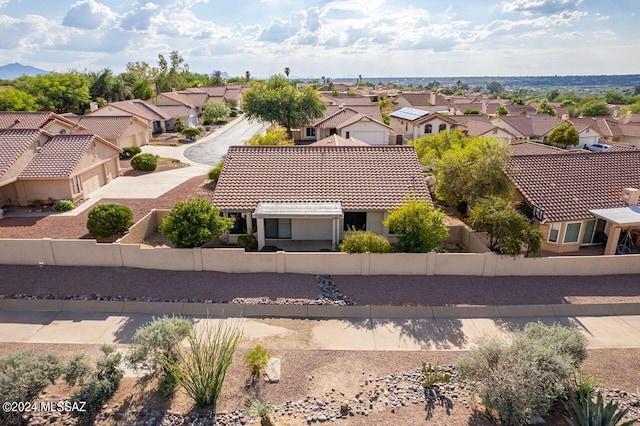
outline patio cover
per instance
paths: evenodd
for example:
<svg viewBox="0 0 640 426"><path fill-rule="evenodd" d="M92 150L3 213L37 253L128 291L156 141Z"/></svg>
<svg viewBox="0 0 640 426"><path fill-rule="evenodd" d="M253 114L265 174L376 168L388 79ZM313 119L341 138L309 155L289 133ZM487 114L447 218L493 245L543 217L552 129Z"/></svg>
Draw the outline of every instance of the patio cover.
<svg viewBox="0 0 640 426"><path fill-rule="evenodd" d="M309 201L311 202L259 202L255 211L252 217L259 218L283 218L296 217L319 218L343 218L342 206L340 202Z"/></svg>
<svg viewBox="0 0 640 426"><path fill-rule="evenodd" d="M613 255L615 254L622 228L628 229L640 227L640 206L627 206L623 207L602 209L595 209L589 210L590 213L599 218L601 218L612 224L613 228L611 229L606 248L605 249L605 255Z"/></svg>

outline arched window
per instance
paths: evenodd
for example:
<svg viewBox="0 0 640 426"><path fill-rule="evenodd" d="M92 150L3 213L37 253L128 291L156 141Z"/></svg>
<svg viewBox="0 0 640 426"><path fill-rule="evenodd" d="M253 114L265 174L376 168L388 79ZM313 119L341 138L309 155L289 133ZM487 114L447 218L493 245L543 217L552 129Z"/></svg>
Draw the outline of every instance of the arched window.
<svg viewBox="0 0 640 426"><path fill-rule="evenodd" d="M441 132L445 130L446 130L446 124L440 124L439 127L439 132Z"/></svg>
<svg viewBox="0 0 640 426"><path fill-rule="evenodd" d="M426 126L425 124L425 134L431 134L432 132L432 126L431 124L427 124Z"/></svg>

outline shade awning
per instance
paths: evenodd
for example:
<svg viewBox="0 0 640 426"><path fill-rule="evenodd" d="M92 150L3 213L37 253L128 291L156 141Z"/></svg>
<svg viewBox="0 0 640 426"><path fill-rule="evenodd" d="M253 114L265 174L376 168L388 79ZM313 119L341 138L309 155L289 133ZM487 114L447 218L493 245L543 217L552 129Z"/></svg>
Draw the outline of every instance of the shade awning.
<svg viewBox="0 0 640 426"><path fill-rule="evenodd" d="M620 227L640 226L640 206L629 206L625 207L602 209L595 209L589 210L590 213L599 218L603 219Z"/></svg>
<svg viewBox="0 0 640 426"><path fill-rule="evenodd" d="M343 212L341 202L311 201L309 202L259 202L255 211L252 217L259 218L293 218L297 217L314 218L343 218Z"/></svg>

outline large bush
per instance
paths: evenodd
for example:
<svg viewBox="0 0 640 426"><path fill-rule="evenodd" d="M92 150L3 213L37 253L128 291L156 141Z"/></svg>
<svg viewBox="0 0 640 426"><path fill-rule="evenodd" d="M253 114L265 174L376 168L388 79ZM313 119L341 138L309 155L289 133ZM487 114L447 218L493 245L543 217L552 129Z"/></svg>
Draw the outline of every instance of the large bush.
<svg viewBox="0 0 640 426"><path fill-rule="evenodd" d="M446 217L443 212L435 208L425 200L419 200L410 198L401 206L390 212L383 224L393 233L397 235L400 248L403 252L417 253L424 252L429 252L433 250L445 239L448 234L448 229L445 222Z"/></svg>
<svg viewBox="0 0 640 426"><path fill-rule="evenodd" d="M154 154L147 153L143 153L134 156L131 160L131 167L136 170L145 171L154 171L157 166L157 159Z"/></svg>
<svg viewBox="0 0 640 426"><path fill-rule="evenodd" d="M374 253L390 253L392 248L390 243L386 237L376 234L371 231L359 231L351 230L345 235L341 244L340 245L340 251L348 253L363 253L367 252Z"/></svg>
<svg viewBox="0 0 640 426"><path fill-rule="evenodd" d="M126 232L133 223L133 213L129 207L118 204L103 204L91 209L88 215L87 228L92 236L99 238L106 238Z"/></svg>
<svg viewBox="0 0 640 426"><path fill-rule="evenodd" d="M222 217L219 210L206 199L192 199L176 203L168 215L163 218L160 230L163 235L171 241L179 248L188 248L199 247L207 243L212 241L214 237L218 236L233 226L233 219Z"/></svg>
<svg viewBox="0 0 640 426"><path fill-rule="evenodd" d="M586 338L576 330L556 325L549 327L539 323L528 324L522 332L515 334L512 342L508 343L495 337L481 339L475 348L470 351L459 360L458 365L462 378L471 380L474 384L474 390L488 409L496 410L503 424L522 425L530 421L533 417L545 415L560 396L565 394L574 370L586 356Z"/></svg>
<svg viewBox="0 0 640 426"><path fill-rule="evenodd" d="M54 383L63 371L63 365L58 357L52 354L36 356L31 352L15 352L0 357L0 395L3 402L31 402L50 384ZM8 412L0 409L0 424L17 425L22 424L22 418L21 413Z"/></svg>
<svg viewBox="0 0 640 426"><path fill-rule="evenodd" d="M224 159L221 160L221 161L208 172L208 178L217 183L218 180L222 170L224 163Z"/></svg>
<svg viewBox="0 0 640 426"><path fill-rule="evenodd" d="M124 160L127 159L131 158L138 154L142 152L141 148L137 146L131 146L127 147L124 147L122 153L120 153L120 159Z"/></svg>
<svg viewBox="0 0 640 426"><path fill-rule="evenodd" d="M73 202L69 200L61 200L57 203L56 208L56 210L62 212L73 210L75 206Z"/></svg>

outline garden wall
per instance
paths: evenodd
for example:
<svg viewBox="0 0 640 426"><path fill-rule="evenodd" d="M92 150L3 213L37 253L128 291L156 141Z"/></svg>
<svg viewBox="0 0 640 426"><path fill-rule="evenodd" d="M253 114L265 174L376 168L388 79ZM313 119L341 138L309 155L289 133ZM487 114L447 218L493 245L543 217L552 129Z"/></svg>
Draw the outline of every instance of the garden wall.
<svg viewBox="0 0 640 426"><path fill-rule="evenodd" d="M50 240L0 239L0 264L52 265L65 266L120 266L151 269L197 271L205 270L232 273L285 273L351 275L461 275L484 276L563 275L597 275L640 274L640 255L610 256L569 256L534 258L514 258L493 253L437 253L415 254L398 253L386 254L367 254L281 252L271 253L245 252L241 249L201 249L144 248L137 244L125 244L118 242L109 244L97 243L92 240Z"/></svg>

